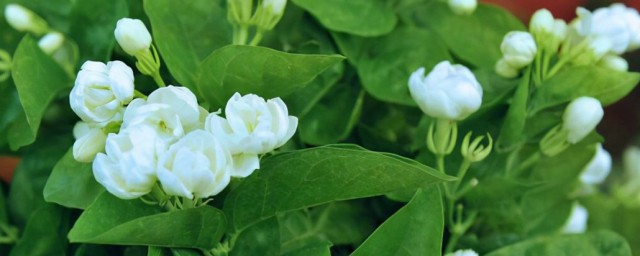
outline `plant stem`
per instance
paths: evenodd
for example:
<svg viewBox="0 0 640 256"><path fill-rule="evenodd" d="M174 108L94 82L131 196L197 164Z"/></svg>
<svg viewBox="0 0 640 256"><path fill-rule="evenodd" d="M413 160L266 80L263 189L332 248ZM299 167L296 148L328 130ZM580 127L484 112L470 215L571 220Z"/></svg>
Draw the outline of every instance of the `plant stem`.
<svg viewBox="0 0 640 256"><path fill-rule="evenodd" d="M242 23L239 27L240 29L238 32L238 40L237 44L242 45L246 45L246 44L248 37L249 32L248 27L247 25L243 24Z"/></svg>
<svg viewBox="0 0 640 256"><path fill-rule="evenodd" d="M471 164L471 162L465 159L459 168L457 176L458 180L456 180L451 190L451 194L452 193L454 198L458 198L459 196L457 193L458 188L463 179L467 172Z"/></svg>
<svg viewBox="0 0 640 256"><path fill-rule="evenodd" d="M263 32L262 30L258 30L251 41L250 41L249 45L252 46L257 46L260 42L261 41L263 36Z"/></svg>

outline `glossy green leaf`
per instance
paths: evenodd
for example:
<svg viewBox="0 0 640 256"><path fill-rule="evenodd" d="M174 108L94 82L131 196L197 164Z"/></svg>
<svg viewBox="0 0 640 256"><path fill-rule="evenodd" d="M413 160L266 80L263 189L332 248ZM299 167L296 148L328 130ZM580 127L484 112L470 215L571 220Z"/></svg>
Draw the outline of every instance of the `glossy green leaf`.
<svg viewBox="0 0 640 256"><path fill-rule="evenodd" d="M20 239L16 244L9 255L11 256L34 255L66 255L67 247L67 242L65 235L69 228L69 211L59 206L52 204L46 204L34 212L29 219L23 232Z"/></svg>
<svg viewBox="0 0 640 256"><path fill-rule="evenodd" d="M545 237L535 238L502 248L485 255L489 256L526 255L572 255L595 256L601 255L614 256L630 256L631 252L629 246L625 240L619 235L610 231L603 230L601 231L589 232L584 234L572 235L560 235Z"/></svg>
<svg viewBox="0 0 640 256"><path fill-rule="evenodd" d="M75 1L69 17L70 23L71 38L78 44L81 58L80 63L88 60L97 61L108 61L115 43L114 31L116 26L116 22L121 18L127 17L128 11L126 0L115 0L113 1Z"/></svg>
<svg viewBox="0 0 640 256"><path fill-rule="evenodd" d="M334 34L336 41L341 50L357 68L358 74L365 89L378 100L411 106L417 106L409 94L408 83L409 76L420 67L425 67L428 73L438 62L451 59L446 47L437 35L429 30L412 27L402 27L385 36L372 39L365 39L343 34Z"/></svg>
<svg viewBox="0 0 640 256"><path fill-rule="evenodd" d="M501 129L500 134L496 142L496 147L497 151L511 151L520 143L524 140L524 133L527 115L527 107L529 103L530 91L530 78L529 80L530 71L528 71L517 87L512 99Z"/></svg>
<svg viewBox="0 0 640 256"><path fill-rule="evenodd" d="M94 201L81 215L69 233L68 237L71 242L126 245L139 245L169 247L183 247L210 250L217 244L222 236L226 227L226 222L223 213L215 208L208 206L162 213L159 208L145 204L140 200L123 200L115 197L105 192Z"/></svg>
<svg viewBox="0 0 640 256"><path fill-rule="evenodd" d="M278 255L280 251L280 232L277 219L275 218L269 218L250 227L240 233L230 254L231 256L254 255L263 255L267 256L274 255Z"/></svg>
<svg viewBox="0 0 640 256"><path fill-rule="evenodd" d="M431 168L405 158L365 150L354 145L331 145L279 154L264 160L259 171L250 176L227 196L224 207L232 230L241 230L255 223L280 213L335 201L369 197L383 194L404 188L416 187L426 184L452 180Z"/></svg>
<svg viewBox="0 0 640 256"><path fill-rule="evenodd" d="M54 168L44 188L44 199L48 202L56 203L66 207L84 209L90 205L105 189L94 179L91 163L82 163L75 161L71 148L58 162Z"/></svg>
<svg viewBox="0 0 640 256"><path fill-rule="evenodd" d="M441 252L442 241L444 226L444 215L442 202L442 198L438 186L433 186L426 190L418 190L412 200L397 212L386 220L352 255L439 255Z"/></svg>
<svg viewBox="0 0 640 256"><path fill-rule="evenodd" d="M265 98L283 97L301 88L313 80L324 71L344 59L341 55L307 55L286 53L262 47L231 45L217 50L204 60L199 70L198 88L201 94L214 108L221 107L236 92L243 94L252 93L257 94Z"/></svg>
<svg viewBox="0 0 640 256"><path fill-rule="evenodd" d="M154 41L163 59L174 78L183 86L187 87L196 92L197 75L196 71L201 62L212 52L216 49L231 43L231 27L226 18L226 11L223 6L225 1L193 0L189 1L155 0L153 1L144 1L144 8L151 22Z"/></svg>
<svg viewBox="0 0 640 256"><path fill-rule="evenodd" d="M567 69L559 73L543 83L535 92L531 100L531 109L532 114L546 108L562 104L581 96L590 96L599 99L603 106L606 106L616 102L633 90L640 80L640 73L630 72L616 72L606 69L594 66L576 67Z"/></svg>
<svg viewBox="0 0 640 256"><path fill-rule="evenodd" d="M505 10L491 5L479 4L477 8L472 15L455 15L450 9L446 3L437 1L431 1L410 6L401 10L401 17L405 22L435 30L455 56L476 67L493 67L502 56L500 45L504 37L508 32L516 30L523 31L528 31L520 20Z"/></svg>
<svg viewBox="0 0 640 256"><path fill-rule="evenodd" d="M38 141L34 144L24 149L21 161L16 169L9 189L8 200L7 204L10 218L13 224L19 227L23 227L31 216L33 212L41 208L46 204L43 198L43 189L53 167L62 156L72 142L69 135L55 136L49 133L46 140Z"/></svg>
<svg viewBox="0 0 640 256"><path fill-rule="evenodd" d="M392 9L386 1L380 0L351 0L347 1L341 0L326 0L322 1L310 0L292 0L295 4L310 12L313 16L317 18L322 25L331 30L339 32L343 32L361 36L377 36L385 34L391 31L397 23L397 19Z"/></svg>
<svg viewBox="0 0 640 256"><path fill-rule="evenodd" d="M282 254L282 255L287 256L331 256L331 243L324 241L326 242L320 242L314 243L304 247L297 250Z"/></svg>
<svg viewBox="0 0 640 256"><path fill-rule="evenodd" d="M307 115L300 119L299 130L301 138L304 143L315 145L322 145L340 142L348 137L358 120L360 116L365 95L363 91L357 87L352 86L348 84L341 83L336 86L321 100L313 107Z"/></svg>
<svg viewBox="0 0 640 256"><path fill-rule="evenodd" d="M56 62L43 52L41 51L36 42L31 36L25 36L17 48L13 58L12 76L14 80L22 106L26 115L26 119L28 126L28 130L20 138L16 137L9 137L12 149L16 149L22 146L27 145L33 142L40 126L41 120L48 106L60 91L72 87L72 82L65 72ZM25 139L27 135L33 136L31 138Z"/></svg>

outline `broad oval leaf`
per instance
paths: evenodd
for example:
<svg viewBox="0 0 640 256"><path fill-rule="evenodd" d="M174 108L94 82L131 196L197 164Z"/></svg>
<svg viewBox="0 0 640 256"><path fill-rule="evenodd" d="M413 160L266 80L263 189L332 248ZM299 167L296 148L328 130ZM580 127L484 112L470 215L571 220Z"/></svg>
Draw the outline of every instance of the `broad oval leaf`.
<svg viewBox="0 0 640 256"><path fill-rule="evenodd" d="M228 218L231 230L242 230L251 225L280 213L335 201L375 196L406 188L417 187L432 183L452 180L452 178L410 159L369 151L353 145L331 145L279 154L264 160L261 164L261 169L246 179L235 189L231 191L225 200L224 210Z"/></svg>
<svg viewBox="0 0 640 256"><path fill-rule="evenodd" d="M397 23L397 18L393 10L386 1L380 0L325 0L321 1L313 0L293 0L294 3L309 12L318 19L321 24L330 30L348 33L361 36L377 36L385 34L391 31Z"/></svg>
<svg viewBox="0 0 640 256"><path fill-rule="evenodd" d="M501 8L483 4L479 4L477 8L472 15L455 15L446 4L438 1L429 1L409 6L400 11L401 19L407 23L429 28L437 32L455 56L477 67L493 67L502 56L500 45L504 37L508 32L516 30L527 31L526 27L513 15Z"/></svg>
<svg viewBox="0 0 640 256"><path fill-rule="evenodd" d="M45 204L33 213L26 224L25 228L21 233L21 237L11 250L8 256L35 255L67 255L67 241L64 236L69 228L69 210L53 204Z"/></svg>
<svg viewBox="0 0 640 256"><path fill-rule="evenodd" d="M224 233L226 226L226 221L223 213L218 209L208 206L168 212L163 212L157 207L144 204L141 200L123 200L115 197L105 192L83 212L67 236L71 242L80 243L114 244L119 245L139 245L169 247L182 247L209 250L215 247Z"/></svg>
<svg viewBox="0 0 640 256"><path fill-rule="evenodd" d="M497 250L486 255L488 256L529 255L588 255L628 256L632 255L628 244L623 237L613 232L605 230L590 232L584 234L570 235L557 235L553 236L536 238L517 243Z"/></svg>
<svg viewBox="0 0 640 256"><path fill-rule="evenodd" d="M25 132L19 132L19 137L9 136L9 141L12 149L16 149L23 146L33 143L40 126L41 120L49 104L51 103L61 90L71 87L72 83L70 78L65 72L52 58L47 55L38 47L37 43L31 36L27 35L23 39L18 46L14 54L12 68L12 75L26 118L27 127Z"/></svg>
<svg viewBox="0 0 640 256"><path fill-rule="evenodd" d="M408 82L410 75L420 67L425 67L428 72L438 63L445 60L451 60L448 50L437 35L429 30L412 27L402 27L385 36L367 40L343 34L335 34L336 41L342 50L356 67L363 86L371 95L380 100L410 106L417 106L409 93Z"/></svg>
<svg viewBox="0 0 640 256"><path fill-rule="evenodd" d="M313 80L325 70L344 59L341 55L317 55L293 54L277 51L269 48L248 46L230 45L214 51L202 64L198 72L198 89L202 97L215 108L220 107L236 92L243 94L254 93L266 98L283 97L304 86Z"/></svg>
<svg viewBox="0 0 640 256"><path fill-rule="evenodd" d="M441 251L442 241L444 226L444 212L442 202L442 197L438 187L432 186L425 190L419 189L411 200L403 208L387 219L352 255L354 256L365 255L440 255Z"/></svg>
<svg viewBox="0 0 640 256"><path fill-rule="evenodd" d="M95 181L92 170L92 165L88 163L82 163L75 161L71 148L57 163L48 179L43 192L45 201L59 204L69 208L75 208L84 209L90 205L105 189Z"/></svg>
<svg viewBox="0 0 640 256"><path fill-rule="evenodd" d="M597 98L605 106L616 102L633 90L640 80L640 73L632 72L617 72L595 66L579 67L569 68L559 73L543 83L536 91L533 95L531 105L531 115L546 108L558 105L564 103L581 96L589 96Z"/></svg>
<svg viewBox="0 0 640 256"><path fill-rule="evenodd" d="M151 1L144 1L144 9L150 20L153 31L154 41L163 59L174 78L183 86L187 87L196 92L197 69L201 62L212 52L216 49L231 43L231 27L226 18L226 11L223 7L225 1L196 0L184 1L162 0L155 0Z"/></svg>

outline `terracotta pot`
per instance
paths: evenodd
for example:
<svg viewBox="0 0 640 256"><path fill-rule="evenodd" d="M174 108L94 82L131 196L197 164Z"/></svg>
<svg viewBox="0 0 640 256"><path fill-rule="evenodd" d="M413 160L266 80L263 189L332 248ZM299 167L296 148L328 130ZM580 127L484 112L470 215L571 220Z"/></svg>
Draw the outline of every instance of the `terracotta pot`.
<svg viewBox="0 0 640 256"><path fill-rule="evenodd" d="M569 21L575 17L575 10L577 6L584 6L587 1L585 0L540 0L536 1L526 0L481 0L482 2L495 4L503 7L509 10L523 21L527 23L534 12L539 9L544 8L550 10L554 17L564 19L565 21Z"/></svg>
<svg viewBox="0 0 640 256"><path fill-rule="evenodd" d="M0 156L0 179L6 183L10 183L12 179L13 174L16 168L20 161L20 158L16 157L8 156Z"/></svg>

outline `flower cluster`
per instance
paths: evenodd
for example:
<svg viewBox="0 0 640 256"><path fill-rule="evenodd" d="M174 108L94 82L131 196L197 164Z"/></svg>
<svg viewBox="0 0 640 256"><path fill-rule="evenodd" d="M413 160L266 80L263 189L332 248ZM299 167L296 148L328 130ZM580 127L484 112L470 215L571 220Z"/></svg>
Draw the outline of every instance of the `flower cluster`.
<svg viewBox="0 0 640 256"><path fill-rule="evenodd" d="M229 100L224 110L225 116L221 117L221 111L211 113L198 105L196 96L186 87L159 84L160 88L146 96L135 90L133 70L121 61L113 61L106 63L86 61L78 74L70 96L71 109L82 119L74 128L75 143L73 149L73 157L79 162L92 162L94 178L114 195L123 199L137 198L152 192L159 181L164 194L192 199L206 198L220 193L229 183L232 177L246 177L260 167L259 160L261 155L268 153L285 144L295 133L298 122L297 117L289 116L286 104L279 98L266 100L254 94L241 95L237 92ZM139 63L151 45L146 29L139 20L124 19L118 22L115 34L118 41L126 52L138 57ZM131 30L144 30L142 37L132 37Z"/></svg>
<svg viewBox="0 0 640 256"><path fill-rule="evenodd" d="M618 55L640 48L640 16L637 11L617 2L608 7L600 8L591 12L579 6L576 11L578 17L569 23L559 19L554 19L553 15L546 9L537 10L532 17L529 26L529 32L514 31L507 34L501 46L504 57L496 63L495 69L498 74L507 78L512 78L518 76L519 70L530 64L537 58L544 70L549 62L553 54L558 54L558 69L567 63L575 66L596 65L616 71L628 71L627 61ZM552 76L557 70L551 69L548 75Z"/></svg>

